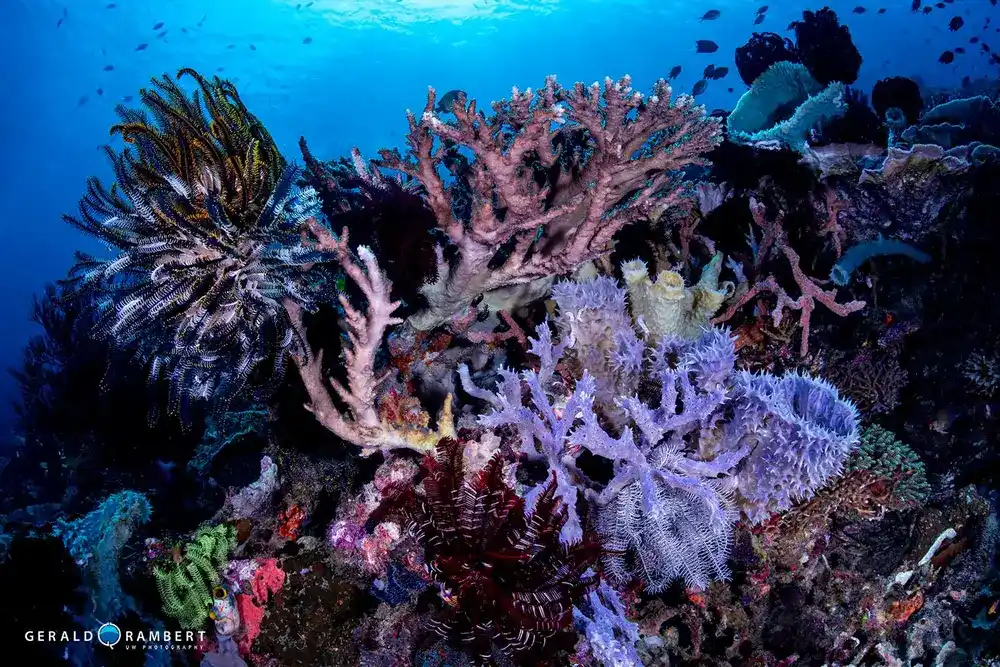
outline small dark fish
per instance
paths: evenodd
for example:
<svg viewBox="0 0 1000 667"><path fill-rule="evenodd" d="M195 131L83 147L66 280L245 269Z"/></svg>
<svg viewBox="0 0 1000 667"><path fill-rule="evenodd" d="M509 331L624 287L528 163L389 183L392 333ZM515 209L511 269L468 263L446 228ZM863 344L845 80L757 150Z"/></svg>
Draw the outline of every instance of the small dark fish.
<svg viewBox="0 0 1000 667"><path fill-rule="evenodd" d="M955 16L949 23L949 27L950 31L956 31L960 29L964 26L964 21L961 17Z"/></svg>
<svg viewBox="0 0 1000 667"><path fill-rule="evenodd" d="M756 13L759 14L757 15L763 14L767 11L769 7L766 5L759 7Z"/></svg>
<svg viewBox="0 0 1000 667"><path fill-rule="evenodd" d="M954 60L954 53L950 51L944 51L939 58L939 62L943 64L951 64Z"/></svg>
<svg viewBox="0 0 1000 667"><path fill-rule="evenodd" d="M117 7L117 5L113 3L109 3L111 4L106 5L106 9L113 9Z"/></svg>
<svg viewBox="0 0 1000 667"><path fill-rule="evenodd" d="M991 53L991 58L990 62L994 64L1000 64L1000 54L994 53L992 55Z"/></svg>
<svg viewBox="0 0 1000 667"><path fill-rule="evenodd" d="M78 108L83 106L88 102L89 98L87 95L84 95L79 98L77 105Z"/></svg>
<svg viewBox="0 0 1000 667"><path fill-rule="evenodd" d="M123 101L127 103L128 102L130 102L135 98L131 95L127 95L123 97Z"/></svg>
<svg viewBox="0 0 1000 667"><path fill-rule="evenodd" d="M201 18L197 24L197 27L201 27L207 18L207 14Z"/></svg>
<svg viewBox="0 0 1000 667"><path fill-rule="evenodd" d="M695 96L699 95L707 90L708 82L703 79L695 83L692 89L692 95Z"/></svg>
<svg viewBox="0 0 1000 667"><path fill-rule="evenodd" d="M856 6L852 11L852 13L857 14L863 14L867 12L866 8L862 6Z"/></svg>
<svg viewBox="0 0 1000 667"><path fill-rule="evenodd" d="M728 75L729 69L728 67L717 67L714 71L712 78L714 80L719 80L724 78Z"/></svg>
<svg viewBox="0 0 1000 667"><path fill-rule="evenodd" d="M969 43L974 44L979 42L979 38L978 36L974 36L970 38Z"/></svg>
<svg viewBox="0 0 1000 667"><path fill-rule="evenodd" d="M257 49L257 47L253 44L251 43L249 46L250 50L256 51Z"/></svg>
<svg viewBox="0 0 1000 667"><path fill-rule="evenodd" d="M302 41L303 44L311 44L313 41L314 40L310 37L305 37Z"/></svg>
<svg viewBox="0 0 1000 667"><path fill-rule="evenodd" d="M305 4L303 8L307 8L313 5L314 3L312 0L311 1Z"/></svg>
<svg viewBox="0 0 1000 667"><path fill-rule="evenodd" d="M188 29L186 27L182 27L181 30L182 33L186 34L188 33Z"/></svg>
<svg viewBox="0 0 1000 667"><path fill-rule="evenodd" d="M925 6L922 11L925 15L929 14L932 12L933 8L929 6Z"/></svg>
<svg viewBox="0 0 1000 667"><path fill-rule="evenodd" d="M715 42L708 40L696 40L696 53L714 53L718 50L718 46Z"/></svg>
<svg viewBox="0 0 1000 667"><path fill-rule="evenodd" d="M885 14L887 10L885 9L887 8L879 8L877 12L877 14Z"/></svg>
<svg viewBox="0 0 1000 667"><path fill-rule="evenodd" d="M148 48L148 44L147 43L143 43L138 45L135 49L135 51L143 51L147 49Z"/></svg>
<svg viewBox="0 0 1000 667"><path fill-rule="evenodd" d="M295 8L296 10L300 10L302 6L302 4L300 3L298 4L297 4Z"/></svg>
<svg viewBox="0 0 1000 667"><path fill-rule="evenodd" d="M765 14L761 14L757 16L756 17L753 23L754 25L758 25L762 23L765 19L766 15Z"/></svg>
<svg viewBox="0 0 1000 667"><path fill-rule="evenodd" d="M108 72L112 71L115 69L115 65L108 65L104 66L103 71Z"/></svg>
<svg viewBox="0 0 1000 667"><path fill-rule="evenodd" d="M946 6L944 2L937 2L935 6L940 9L944 9Z"/></svg>
<svg viewBox="0 0 1000 667"><path fill-rule="evenodd" d="M679 65L675 65L670 71L667 77L667 80L671 80L675 79L681 72L683 68Z"/></svg>
<svg viewBox="0 0 1000 667"><path fill-rule="evenodd" d="M701 21L709 21L718 19L721 14L720 10L712 9L704 13L700 20Z"/></svg>
<svg viewBox="0 0 1000 667"><path fill-rule="evenodd" d="M987 43L983 42L981 45L982 52L989 53L991 52L991 48L990 47Z"/></svg>
<svg viewBox="0 0 1000 667"><path fill-rule="evenodd" d="M966 75L961 80L961 87L964 89L971 87L971 80L970 76Z"/></svg>
<svg viewBox="0 0 1000 667"><path fill-rule="evenodd" d="M157 31L161 29L165 24L165 23L161 21L154 24L151 29L154 31Z"/></svg>
<svg viewBox="0 0 1000 667"><path fill-rule="evenodd" d="M920 8L921 4L921 0L912 0L911 7L911 11L916 11Z"/></svg>
<svg viewBox="0 0 1000 667"><path fill-rule="evenodd" d="M962 47L957 47L953 50L958 54L965 54L965 49Z"/></svg>
<svg viewBox="0 0 1000 667"><path fill-rule="evenodd" d="M223 67L218 67L216 70L216 72L224 72L225 70L225 68Z"/></svg>
<svg viewBox="0 0 1000 667"><path fill-rule="evenodd" d="M102 88L98 88L97 87L96 92L98 96L103 96L104 92Z"/></svg>
<svg viewBox="0 0 1000 667"><path fill-rule="evenodd" d="M236 45L234 44L228 44L226 48L230 50L235 48Z"/></svg>
<svg viewBox="0 0 1000 667"><path fill-rule="evenodd" d="M457 100L459 95L465 95L464 91L458 89L454 89L446 92L438 101L435 107L435 111L442 113L447 113L451 112L454 104Z"/></svg>
<svg viewBox="0 0 1000 667"><path fill-rule="evenodd" d="M727 89L727 92L732 93L734 92L734 88L731 87Z"/></svg>
<svg viewBox="0 0 1000 667"><path fill-rule="evenodd" d="M56 27L57 28L59 28L64 22L67 17L68 12L68 8L64 8L61 16L57 22Z"/></svg>
<svg viewBox="0 0 1000 667"><path fill-rule="evenodd" d="M161 38L161 39L167 35L168 31L169 30L163 30L163 31L157 34L157 38Z"/></svg>
<svg viewBox="0 0 1000 667"><path fill-rule="evenodd" d="M715 67L713 64L709 64L703 71L703 77L707 79L712 79L715 71Z"/></svg>

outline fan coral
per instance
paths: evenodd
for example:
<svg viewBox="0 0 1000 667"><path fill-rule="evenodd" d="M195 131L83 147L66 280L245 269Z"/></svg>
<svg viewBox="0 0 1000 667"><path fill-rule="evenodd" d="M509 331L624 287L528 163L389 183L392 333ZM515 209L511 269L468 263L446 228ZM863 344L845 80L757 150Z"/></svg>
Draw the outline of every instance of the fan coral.
<svg viewBox="0 0 1000 667"><path fill-rule="evenodd" d="M859 442L857 409L852 404L840 399L834 386L822 380L794 374L779 378L745 372L736 375L736 413L742 422L740 428L748 430L743 445L752 443L752 451L736 477L744 511L753 522L763 520L772 513L787 510L796 502L808 499L831 478L840 474L847 457Z"/></svg>
<svg viewBox="0 0 1000 667"><path fill-rule="evenodd" d="M630 222L655 218L680 201L680 189L671 175L687 166L701 163L701 156L720 141L720 126L685 94L673 101L671 88L663 79L655 85L651 96L633 90L630 77L563 89L551 75L538 91L513 89L511 98L493 103L494 116L487 118L461 92L450 110L456 120L445 122L435 114L436 93L431 87L422 115L408 114L410 155L404 159L397 150L381 152L381 166L407 173L423 184L429 206L458 256L453 262L446 261L443 249L438 250L438 279L422 288L430 307L409 319L410 326L426 330L465 314L470 303L480 295L502 287L523 284L569 271L606 251L614 234ZM448 186L437 170L443 163L455 180ZM455 157L459 146L473 153L473 161Z"/></svg>
<svg viewBox="0 0 1000 667"><path fill-rule="evenodd" d="M107 261L80 255L73 271L73 285L92 294L103 314L95 331L121 345L135 343L149 367L150 382L166 377L172 388L171 408L177 412L190 399L225 398L247 386L252 373L265 361L273 364L272 377L284 369L288 352L305 354L306 348L281 305L286 299L309 311L330 297L333 282L322 261L329 258L301 241L302 223L320 211L314 191L296 189L297 169L286 165L269 134L243 104L231 83L216 78L210 82L191 70L181 70L178 76L193 76L201 91L189 97L166 75L140 94L149 114L119 105L117 112L123 122L112 128L129 146L119 155L106 148L117 182L109 191L99 180L91 178L78 217L64 216L67 221L120 253Z"/></svg>
<svg viewBox="0 0 1000 667"><path fill-rule="evenodd" d="M503 480L504 462L499 454L470 479L464 480L463 448L458 441L446 437L438 445L435 457L426 457L422 494L407 484L387 501L407 518L409 529L423 548L425 566L440 590L443 608L430 625L436 632L459 642L478 663L494 664L494 657L516 655L530 665L562 648L571 649L576 639L573 627L573 606L598 584L592 570L601 549L589 534L577 545L566 547L559 542L559 533L566 519L567 508L557 496L555 479L548 483L528 511L526 504Z"/></svg>

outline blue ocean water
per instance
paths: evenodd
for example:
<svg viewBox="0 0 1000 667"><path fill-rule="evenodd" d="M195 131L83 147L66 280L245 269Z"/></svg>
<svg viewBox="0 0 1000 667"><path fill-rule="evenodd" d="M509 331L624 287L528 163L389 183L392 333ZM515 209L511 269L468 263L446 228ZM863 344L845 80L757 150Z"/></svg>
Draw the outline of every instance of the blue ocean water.
<svg viewBox="0 0 1000 667"><path fill-rule="evenodd" d="M0 278L6 301L0 340L0 366L17 365L23 344L36 329L28 320L32 295L66 272L75 249L101 252L62 221L61 214L74 211L88 175L109 176L99 147L107 141L114 107L156 76L186 66L234 80L249 108L266 124L287 157L297 158L297 138L305 136L316 154L327 159L347 154L353 145L369 156L382 147L401 146L406 129L405 109L422 109L428 84L442 91L460 87L479 100L501 99L512 87L538 87L551 72L565 82L631 74L636 87L645 90L677 64L683 66L674 90L688 92L708 64L731 67L728 78L711 83L699 100L709 108L731 108L745 88L733 68L733 51L755 31L784 31L805 10L824 6L773 0L763 24L754 25L757 8L767 0L698 2L598 0L314 0L174 0L167 2L127 0L4 0L0 5L0 91L0 154L4 157L0 185ZM973 46L946 66L937 61L943 51L967 44L972 36L1000 45L1000 11L986 0L958 0L928 14L910 12L910 0L884 0L853 13L861 0L828 3L848 26L865 60L855 87L867 93L877 79L894 74L914 78L927 89L956 86L961 79L998 76L985 51ZM695 53L695 40L714 40L720 49L711 55ZM4 375L0 382L4 405L13 397L13 383ZM0 439L11 432L11 412L0 417ZM722 12L717 21L698 21L710 8ZM964 19L964 28L951 32L948 21L957 16ZM992 13L996 26L980 29Z"/></svg>

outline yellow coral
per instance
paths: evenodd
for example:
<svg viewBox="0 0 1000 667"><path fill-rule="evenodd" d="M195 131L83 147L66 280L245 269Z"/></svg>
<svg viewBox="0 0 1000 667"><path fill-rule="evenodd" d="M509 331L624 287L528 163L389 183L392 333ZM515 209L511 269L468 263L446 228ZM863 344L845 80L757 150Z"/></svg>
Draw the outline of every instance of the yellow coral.
<svg viewBox="0 0 1000 667"><path fill-rule="evenodd" d="M722 304L733 293L734 285L729 282L718 283L723 259L721 253L716 255L704 268L698 283L690 287L685 286L682 276L674 271L660 271L655 282L650 280L647 267L640 259L622 263L622 270L633 315L637 320L641 317L646 328L653 338L668 336L694 340L709 324L709 320L720 308Z"/></svg>

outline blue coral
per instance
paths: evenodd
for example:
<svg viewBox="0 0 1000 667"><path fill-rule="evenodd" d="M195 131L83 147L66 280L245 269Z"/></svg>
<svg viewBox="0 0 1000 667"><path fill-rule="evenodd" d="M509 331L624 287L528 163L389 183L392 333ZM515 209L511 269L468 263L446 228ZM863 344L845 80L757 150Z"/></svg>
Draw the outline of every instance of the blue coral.
<svg viewBox="0 0 1000 667"><path fill-rule="evenodd" d="M70 521L61 521L53 528L53 533L61 538L69 553L80 566L91 594L92 606L88 611L86 623L90 625L114 620L136 609L135 601L123 591L120 583L118 567L122 549L137 526L148 522L151 512L151 506L144 495L133 491L124 491L108 497L95 509L81 518Z"/></svg>

